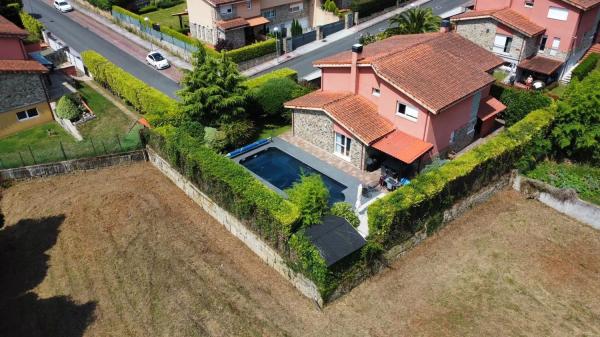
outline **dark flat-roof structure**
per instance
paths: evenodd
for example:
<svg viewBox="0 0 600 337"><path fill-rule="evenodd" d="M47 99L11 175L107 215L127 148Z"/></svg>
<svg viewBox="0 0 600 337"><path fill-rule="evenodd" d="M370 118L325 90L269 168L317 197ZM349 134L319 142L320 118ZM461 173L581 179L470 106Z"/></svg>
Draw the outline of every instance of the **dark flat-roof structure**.
<svg viewBox="0 0 600 337"><path fill-rule="evenodd" d="M321 224L313 225L305 230L305 235L317 248L324 259L328 267L336 263L356 251L360 249L366 244L366 240L352 227L348 221L340 217L329 215L322 218Z"/></svg>

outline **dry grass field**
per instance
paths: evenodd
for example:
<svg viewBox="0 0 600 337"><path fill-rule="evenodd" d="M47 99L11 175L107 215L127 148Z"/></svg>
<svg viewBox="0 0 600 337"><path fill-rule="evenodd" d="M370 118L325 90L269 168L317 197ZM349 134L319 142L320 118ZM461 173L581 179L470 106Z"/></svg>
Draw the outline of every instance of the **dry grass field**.
<svg viewBox="0 0 600 337"><path fill-rule="evenodd" d="M387 270L320 311L191 201L155 169L146 163L16 183L6 190L2 205L8 222L0 236L0 336L149 336L594 336L600 336L600 233L513 192L503 192L448 226L396 262Z"/></svg>

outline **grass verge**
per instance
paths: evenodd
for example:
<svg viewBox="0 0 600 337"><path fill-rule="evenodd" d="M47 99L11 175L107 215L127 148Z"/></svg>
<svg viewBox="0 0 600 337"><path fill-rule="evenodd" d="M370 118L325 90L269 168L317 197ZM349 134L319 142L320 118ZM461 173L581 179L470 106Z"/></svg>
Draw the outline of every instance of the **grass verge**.
<svg viewBox="0 0 600 337"><path fill-rule="evenodd" d="M559 163L548 161L539 164L534 170L526 174L531 178L542 181L559 188L570 188L575 189L581 199L600 205L600 168L585 165L564 163Z"/></svg>

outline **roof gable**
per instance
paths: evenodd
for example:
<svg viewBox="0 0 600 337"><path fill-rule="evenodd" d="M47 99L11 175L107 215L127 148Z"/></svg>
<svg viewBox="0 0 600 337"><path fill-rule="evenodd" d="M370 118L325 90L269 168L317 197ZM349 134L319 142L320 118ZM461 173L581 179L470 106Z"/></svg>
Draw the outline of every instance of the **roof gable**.
<svg viewBox="0 0 600 337"><path fill-rule="evenodd" d="M544 32L545 28L531 21L526 17L515 11L509 8L501 8L503 9L498 9L466 12L452 17L452 21L458 21L473 20L485 18L490 18L511 28L523 34L528 37L538 35Z"/></svg>

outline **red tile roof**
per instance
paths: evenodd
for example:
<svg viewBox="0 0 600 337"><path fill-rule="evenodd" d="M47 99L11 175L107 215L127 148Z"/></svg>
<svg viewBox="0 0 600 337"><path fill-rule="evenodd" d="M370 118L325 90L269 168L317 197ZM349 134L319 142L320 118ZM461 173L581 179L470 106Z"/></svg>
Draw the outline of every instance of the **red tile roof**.
<svg viewBox="0 0 600 337"><path fill-rule="evenodd" d="M28 32L25 30L20 28L10 21L4 17L0 15L0 36L12 36L23 37L23 38L28 36Z"/></svg>
<svg viewBox="0 0 600 337"><path fill-rule="evenodd" d="M376 106L367 99L359 95L355 95L349 92L337 92L317 91L285 103L286 108L314 110L319 110L323 111L335 121L354 135L363 143L368 145L395 130L393 124L378 114Z"/></svg>
<svg viewBox="0 0 600 337"><path fill-rule="evenodd" d="M498 100L490 96L483 100L479 109L478 114L478 118L484 121L488 120L494 117L505 110L506 106Z"/></svg>
<svg viewBox="0 0 600 337"><path fill-rule="evenodd" d="M225 30L229 30L239 28L245 27L249 25L248 21L244 18L238 17L239 18L235 18L228 20L217 21L217 26Z"/></svg>
<svg viewBox="0 0 600 337"><path fill-rule="evenodd" d="M385 40L366 46L359 57L359 64L370 64L378 76L385 80L432 112L437 113L493 82L493 77L486 72L502 64L503 60L463 37L454 33L431 33L427 34L395 36ZM351 52L344 52L316 62L317 66L325 67L329 65L338 66L350 66L351 58Z"/></svg>
<svg viewBox="0 0 600 337"><path fill-rule="evenodd" d="M547 75L552 75L564 62L544 57L540 56L535 56L535 57L528 59L523 60L522 62L518 64L518 67L524 69Z"/></svg>
<svg viewBox="0 0 600 337"><path fill-rule="evenodd" d="M433 146L432 144L421 140L415 137L409 135L396 129L395 131L387 135L383 138L371 145L374 146L373 147L398 159L405 163L410 164L429 151Z"/></svg>
<svg viewBox="0 0 600 337"><path fill-rule="evenodd" d="M600 43L596 43L591 46L582 59L582 60L588 57L590 54L595 53L600 54Z"/></svg>
<svg viewBox="0 0 600 337"><path fill-rule="evenodd" d="M582 9L587 10L600 4L600 0L561 0L564 2L570 4L574 6Z"/></svg>
<svg viewBox="0 0 600 337"><path fill-rule="evenodd" d="M203 0L205 1L212 5L214 7L221 5L231 4L236 3L246 2L246 0Z"/></svg>
<svg viewBox="0 0 600 337"><path fill-rule="evenodd" d="M0 60L0 73L47 73L49 70L38 62L33 60Z"/></svg>
<svg viewBox="0 0 600 337"><path fill-rule="evenodd" d="M528 18L509 8L503 8L501 9L466 12L452 17L452 21L458 21L471 20L483 18L491 18L525 35L531 37L543 33L545 28L536 24L528 19Z"/></svg>

